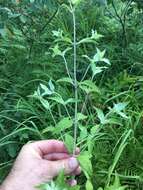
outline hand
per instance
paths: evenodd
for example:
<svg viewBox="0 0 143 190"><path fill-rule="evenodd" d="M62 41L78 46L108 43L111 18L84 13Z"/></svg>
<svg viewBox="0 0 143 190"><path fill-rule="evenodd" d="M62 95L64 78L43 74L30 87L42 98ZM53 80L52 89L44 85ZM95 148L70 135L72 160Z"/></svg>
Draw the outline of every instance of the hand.
<svg viewBox="0 0 143 190"><path fill-rule="evenodd" d="M22 149L19 155L16 160L14 165L10 173L6 179L5 180L0 189L3 190L35 190L35 186L45 182L47 182L51 180L60 173L61 170L64 170L65 174L72 175L76 175L80 174L80 168L78 162L75 158L68 154L68 152L63 142L55 140L42 140L44 141L40 141L32 143L26 144ZM71 185L75 185L76 181L70 181ZM77 149L76 153L79 154L79 150Z"/></svg>

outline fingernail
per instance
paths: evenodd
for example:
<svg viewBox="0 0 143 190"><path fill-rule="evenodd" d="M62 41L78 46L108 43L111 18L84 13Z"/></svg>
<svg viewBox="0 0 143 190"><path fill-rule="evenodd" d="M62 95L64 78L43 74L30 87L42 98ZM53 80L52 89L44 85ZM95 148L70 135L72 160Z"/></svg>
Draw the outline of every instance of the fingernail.
<svg viewBox="0 0 143 190"><path fill-rule="evenodd" d="M73 186L77 185L77 181L75 180L69 180L68 183L70 186Z"/></svg>
<svg viewBox="0 0 143 190"><path fill-rule="evenodd" d="M77 156L80 152L80 148L76 148L76 154Z"/></svg>
<svg viewBox="0 0 143 190"><path fill-rule="evenodd" d="M78 163L77 159L73 157L69 159L69 165L70 169L74 170L75 169L77 168L79 164Z"/></svg>

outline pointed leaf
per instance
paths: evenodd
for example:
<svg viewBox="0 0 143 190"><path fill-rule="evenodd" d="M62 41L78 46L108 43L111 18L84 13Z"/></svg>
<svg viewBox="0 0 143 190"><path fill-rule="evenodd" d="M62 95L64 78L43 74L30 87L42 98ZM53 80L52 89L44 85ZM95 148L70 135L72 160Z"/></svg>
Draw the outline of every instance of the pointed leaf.
<svg viewBox="0 0 143 190"><path fill-rule="evenodd" d="M48 110L50 109L50 105L48 101L42 98L40 98L40 101L45 109Z"/></svg>
<svg viewBox="0 0 143 190"><path fill-rule="evenodd" d="M62 97L60 96L56 96L54 97L49 97L50 100L53 100L60 104L65 105L65 103Z"/></svg>
<svg viewBox="0 0 143 190"><path fill-rule="evenodd" d="M74 153L73 152L74 140L72 136L68 134L66 134L65 137L65 144L70 154Z"/></svg>
<svg viewBox="0 0 143 190"><path fill-rule="evenodd" d="M86 185L86 190L93 190L93 186L90 180L87 180Z"/></svg>
<svg viewBox="0 0 143 190"><path fill-rule="evenodd" d="M57 125L56 124L55 131L54 130L55 134L61 134L59 133L66 129L72 127L73 123L74 122L70 119L68 118L70 117L66 117L62 119L61 119Z"/></svg>
<svg viewBox="0 0 143 190"><path fill-rule="evenodd" d="M105 124L105 118L104 114L102 110L98 108L95 108L97 113L97 115L101 123L101 124Z"/></svg>
<svg viewBox="0 0 143 190"><path fill-rule="evenodd" d="M88 119L86 118L88 117L83 114L82 113L78 113L77 115L78 121Z"/></svg>
<svg viewBox="0 0 143 190"><path fill-rule="evenodd" d="M68 78L63 78L56 81L59 82L69 83L73 85L73 82L70 78L66 77Z"/></svg>
<svg viewBox="0 0 143 190"><path fill-rule="evenodd" d="M90 156L88 152L84 152L78 156L78 160L83 171L87 179L90 179L90 175L91 177L93 172L92 169L92 165L90 160L91 156L91 154Z"/></svg>
<svg viewBox="0 0 143 190"><path fill-rule="evenodd" d="M84 81L79 83L79 87L88 94L93 92L96 93L100 94L100 92L99 88L94 84L95 83L90 80L86 80Z"/></svg>

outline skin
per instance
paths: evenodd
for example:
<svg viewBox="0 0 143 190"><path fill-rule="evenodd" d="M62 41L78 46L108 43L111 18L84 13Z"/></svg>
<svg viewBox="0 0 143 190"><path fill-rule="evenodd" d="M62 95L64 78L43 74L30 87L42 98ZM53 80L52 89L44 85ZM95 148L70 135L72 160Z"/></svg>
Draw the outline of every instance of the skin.
<svg viewBox="0 0 143 190"><path fill-rule="evenodd" d="M79 175L81 171L77 159L69 154L63 142L55 140L46 140L42 141L38 141L33 143L31 143L24 145L19 154L15 162L11 171L3 183L0 188L0 190L20 190L18 189L27 190L35 190L35 186L45 182L47 182L51 180L59 174L61 170L64 170L65 174L68 175ZM74 180L67 182L72 186L76 184L76 180ZM77 149L75 154L79 154L79 149Z"/></svg>

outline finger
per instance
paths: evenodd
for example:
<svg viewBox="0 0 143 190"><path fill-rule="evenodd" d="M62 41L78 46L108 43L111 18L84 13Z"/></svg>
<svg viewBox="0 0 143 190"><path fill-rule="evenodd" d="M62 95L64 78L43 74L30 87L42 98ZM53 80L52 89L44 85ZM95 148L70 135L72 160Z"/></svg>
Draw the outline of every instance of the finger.
<svg viewBox="0 0 143 190"><path fill-rule="evenodd" d="M51 153L68 153L68 151L66 147L62 141L54 140L41 140L43 141L38 141L30 144L30 146L31 146L41 154L39 155L45 155ZM76 150L76 154L79 154L80 151L78 147Z"/></svg>
<svg viewBox="0 0 143 190"><path fill-rule="evenodd" d="M81 154L80 153L80 148L77 147L75 153L77 155Z"/></svg>
<svg viewBox="0 0 143 190"><path fill-rule="evenodd" d="M63 142L56 140L41 140L43 141L38 141L34 143L33 143L30 145L34 147L32 148L34 148L38 151L43 155L45 155L51 153L68 153L68 152Z"/></svg>
<svg viewBox="0 0 143 190"><path fill-rule="evenodd" d="M76 175L80 175L81 173L81 167L80 166L71 174Z"/></svg>
<svg viewBox="0 0 143 190"><path fill-rule="evenodd" d="M68 159L60 160L51 162L52 170L53 177L57 176L63 169L66 176L67 175L73 173L79 166L79 164L76 158L72 157L71 157Z"/></svg>
<svg viewBox="0 0 143 190"><path fill-rule="evenodd" d="M67 182L70 186L74 186L77 185L77 181L73 179L72 180L68 180Z"/></svg>
<svg viewBox="0 0 143 190"><path fill-rule="evenodd" d="M60 160L69 158L71 156L69 154L65 153L49 153L51 154L44 155L43 159L44 159L52 161Z"/></svg>

